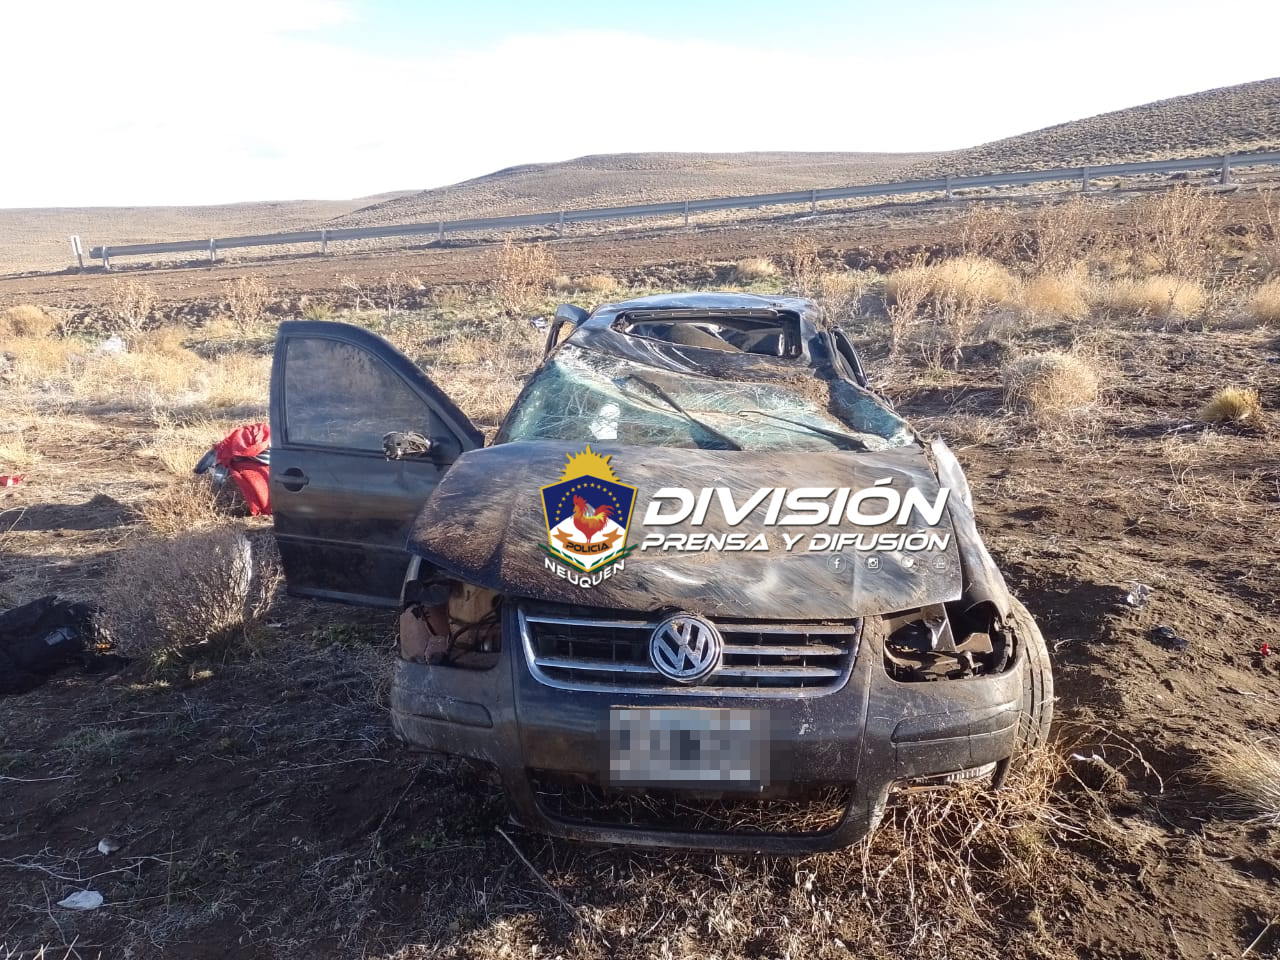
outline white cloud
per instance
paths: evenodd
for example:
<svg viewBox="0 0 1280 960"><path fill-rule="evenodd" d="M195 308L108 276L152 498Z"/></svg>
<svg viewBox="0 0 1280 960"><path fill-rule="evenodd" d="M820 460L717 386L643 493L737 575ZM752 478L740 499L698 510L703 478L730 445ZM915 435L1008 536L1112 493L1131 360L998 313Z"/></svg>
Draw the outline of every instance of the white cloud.
<svg viewBox="0 0 1280 960"><path fill-rule="evenodd" d="M234 200L354 196L392 189L434 186L519 163L629 150L905 150L955 148L1154 98L1264 76L1270 53L1267 32L1215 25L1215 18L1113 14L1106 24L1063 21L1050 37L1029 38L1022 27L995 24L948 45L914 46L909 27L896 37L851 36L843 49L828 41L819 53L580 30L497 39L484 50L387 58L334 40L357 15L342 2L221 0L217 7L150 0L110 4L73 2L22 5L4 16L12 45L0 62L10 140L25 146L5 154L0 206L221 202ZM1215 44L1214 31L1232 35L1230 43Z"/></svg>

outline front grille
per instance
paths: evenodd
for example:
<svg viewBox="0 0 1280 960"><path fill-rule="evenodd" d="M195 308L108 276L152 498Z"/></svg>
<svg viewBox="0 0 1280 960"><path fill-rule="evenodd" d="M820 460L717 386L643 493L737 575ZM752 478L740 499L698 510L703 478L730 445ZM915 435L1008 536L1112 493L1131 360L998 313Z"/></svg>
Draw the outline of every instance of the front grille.
<svg viewBox="0 0 1280 960"><path fill-rule="evenodd" d="M545 684L565 689L697 695L774 696L782 693L808 695L828 692L844 685L851 671L861 630L861 621L835 623L715 621L724 639L723 666L697 685L681 685L660 674L649 659L649 640L659 620L566 617L520 610L520 632L532 674Z"/></svg>
<svg viewBox="0 0 1280 960"><path fill-rule="evenodd" d="M837 827L853 799L851 787L815 786L795 797L760 797L706 796L673 789L624 790L609 788L550 771L529 770L530 783L540 810L554 819L581 822L597 826L660 831L721 832L740 834L784 834L799 836L819 834Z"/></svg>

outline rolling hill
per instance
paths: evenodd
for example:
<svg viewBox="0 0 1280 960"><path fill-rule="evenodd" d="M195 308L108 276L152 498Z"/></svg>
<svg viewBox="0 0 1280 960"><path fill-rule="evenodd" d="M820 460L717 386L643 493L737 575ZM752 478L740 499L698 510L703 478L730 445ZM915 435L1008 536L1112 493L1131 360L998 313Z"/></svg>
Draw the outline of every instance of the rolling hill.
<svg viewBox="0 0 1280 960"><path fill-rule="evenodd" d="M760 193L922 177L1205 154L1280 149L1280 77L1167 99L1058 125L974 147L936 154L763 152L757 153L642 153L588 156L562 162L515 166L449 186L342 201L296 201L196 207L75 208L0 210L0 273L65 268L71 261L67 237L78 232L86 245L173 240L337 226L365 226Z"/></svg>

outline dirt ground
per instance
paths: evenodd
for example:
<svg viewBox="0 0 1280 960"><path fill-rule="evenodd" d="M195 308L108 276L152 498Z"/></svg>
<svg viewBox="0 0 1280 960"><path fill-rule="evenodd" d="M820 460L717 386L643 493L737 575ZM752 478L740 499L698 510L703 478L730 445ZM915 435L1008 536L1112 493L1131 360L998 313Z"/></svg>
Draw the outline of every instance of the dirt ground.
<svg viewBox="0 0 1280 960"><path fill-rule="evenodd" d="M411 753L390 738L384 707L392 637L386 615L283 599L252 652L148 674L136 666L106 677L68 672L38 691L0 701L0 957L653 957L1280 957L1280 830L1255 823L1196 768L1226 744L1279 737L1280 656L1262 657L1263 643L1279 647L1280 444L1273 429L1207 428L1195 414L1216 386L1238 382L1280 397L1280 334L1272 327L1044 324L1000 332L967 349L959 370L927 370L914 360L891 362L870 327L859 332L871 376L921 430L947 438L970 476L982 532L1011 586L1041 623L1053 656L1058 698L1056 755L1045 812L1031 824L990 816L991 807L935 805L945 824L931 836L971 852L964 871L913 832L915 798L895 809L876 840L850 851L796 860L639 852L551 841L507 826L501 795L477 771ZM0 591L13 603L48 589L87 599L139 521L137 508L166 484L143 451L156 427L136 411L75 410L29 431L41 458L26 484L0 494ZM556 243L560 270L687 286L714 282L710 262L783 251L787 232L761 227ZM1085 421L1043 430L1003 409L999 368L1012 349L1086 349L1104 373L1104 403ZM485 280L492 251L465 248L259 262L252 267L288 299L340 293L340 277L409 270L431 285ZM904 224L877 239L863 226L818 227L817 242L862 266L938 241L931 227ZM93 309L113 277L63 275L0 282L0 304L36 299L69 311ZM201 303L242 267L216 266L148 272L165 303ZM84 887L102 891L106 906L81 915L56 907L57 900ZM1152 639L1155 626L1171 626L1188 644L1179 652ZM1141 608L1124 601L1135 582L1152 588ZM124 842L118 853L96 852L105 835Z"/></svg>

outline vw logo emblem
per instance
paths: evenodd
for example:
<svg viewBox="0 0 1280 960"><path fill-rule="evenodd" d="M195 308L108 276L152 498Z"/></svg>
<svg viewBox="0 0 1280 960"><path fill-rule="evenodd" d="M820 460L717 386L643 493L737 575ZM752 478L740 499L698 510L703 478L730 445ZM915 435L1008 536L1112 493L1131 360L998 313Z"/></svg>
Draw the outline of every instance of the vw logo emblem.
<svg viewBox="0 0 1280 960"><path fill-rule="evenodd" d="M651 635L649 649L651 662L662 675L679 683L692 684L700 681L720 667L723 653L723 640L718 630L709 621L686 614L678 614L659 623Z"/></svg>

